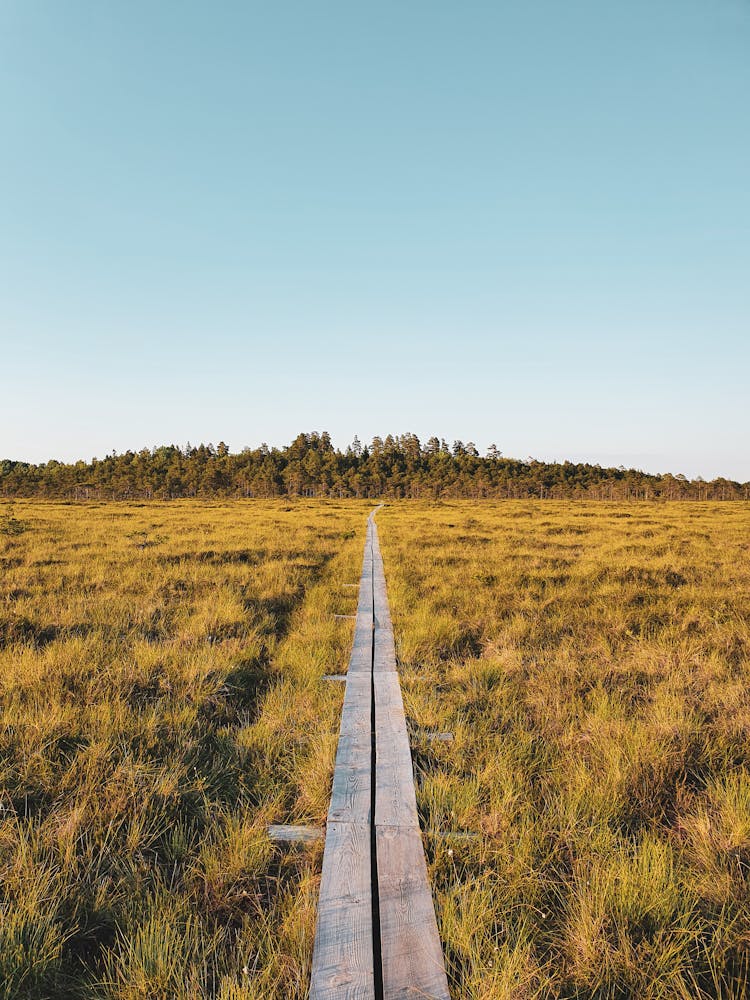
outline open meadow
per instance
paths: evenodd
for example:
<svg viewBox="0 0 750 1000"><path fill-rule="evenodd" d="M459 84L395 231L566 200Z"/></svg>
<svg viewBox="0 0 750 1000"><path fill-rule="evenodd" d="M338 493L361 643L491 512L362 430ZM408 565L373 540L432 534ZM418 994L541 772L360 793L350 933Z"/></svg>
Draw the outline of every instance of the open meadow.
<svg viewBox="0 0 750 1000"><path fill-rule="evenodd" d="M404 696L417 772L417 799L431 863L430 872L454 997L476 1000L526 1000L532 998L743 998L750 992L750 507L738 504L451 503L390 505L378 517ZM430 738L434 733L453 733L453 741Z"/></svg>
<svg viewBox="0 0 750 1000"><path fill-rule="evenodd" d="M265 834L268 822L322 823L327 810L343 685L321 683L321 675L346 669L352 623L332 616L353 611L357 592L341 585L359 578L366 503L286 502L68 505L20 502L0 510L0 995L3 999L92 997L122 1000L302 997L307 993L321 853L320 844L298 850L274 846Z"/></svg>
<svg viewBox="0 0 750 1000"><path fill-rule="evenodd" d="M454 1000L740 998L748 995L750 966L750 508L743 503L402 502L387 505L377 516L417 783L417 801ZM119 1000L272 1000L307 996L322 846L280 847L266 836L268 823L323 824L328 808L343 689L320 678L347 669L353 622L333 617L355 611L369 501L262 501L73 504L23 501L0 508L0 998Z"/></svg>

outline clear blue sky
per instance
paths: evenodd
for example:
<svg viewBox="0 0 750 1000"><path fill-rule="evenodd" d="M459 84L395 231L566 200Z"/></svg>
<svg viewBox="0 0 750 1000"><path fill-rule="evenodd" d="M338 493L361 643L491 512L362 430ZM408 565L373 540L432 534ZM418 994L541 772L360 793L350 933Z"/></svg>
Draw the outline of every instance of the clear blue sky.
<svg viewBox="0 0 750 1000"><path fill-rule="evenodd" d="M300 430L328 429L337 444L403 431L497 444L506 455L581 459L696 475L750 479L750 5L747 0L533 0L300 3L4 0L0 4L0 457L73 459L155 444L226 440L233 450L265 441L282 445Z"/></svg>

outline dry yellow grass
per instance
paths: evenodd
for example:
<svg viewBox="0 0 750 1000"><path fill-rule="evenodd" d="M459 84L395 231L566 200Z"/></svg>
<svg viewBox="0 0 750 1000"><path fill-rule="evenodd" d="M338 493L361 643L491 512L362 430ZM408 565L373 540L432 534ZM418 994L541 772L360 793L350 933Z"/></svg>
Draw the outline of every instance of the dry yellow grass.
<svg viewBox="0 0 750 1000"><path fill-rule="evenodd" d="M750 685L750 508L740 504L453 503L391 505L378 516L405 699L417 765L419 809L426 830L477 834L476 838L428 836L433 882L455 998L494 1000L530 998L742 998L750 988ZM454 742L429 741L428 731L452 731Z"/></svg>
<svg viewBox="0 0 750 1000"><path fill-rule="evenodd" d="M355 608L357 593L341 584L358 578L367 504L299 502L74 505L19 502L0 517L0 998L95 997L110 1000L301 997L306 996L321 848L285 852L270 844L265 831L268 822L322 822L326 813L342 693L339 686L320 683L321 674L346 668L352 624L332 617Z"/></svg>
<svg viewBox="0 0 750 1000"><path fill-rule="evenodd" d="M750 642L750 512L744 504L406 503L387 506L378 516L438 914L456 1000L551 998L739 998L747 995L750 937L750 691L746 680ZM366 501L69 505L20 502L0 512L0 998L43 998L271 1000L306 996L321 848L284 852L267 841L268 822L321 822L326 814L342 692L319 677L346 667L352 624L332 617L354 609L363 540ZM453 742L431 740L430 733L450 731Z"/></svg>

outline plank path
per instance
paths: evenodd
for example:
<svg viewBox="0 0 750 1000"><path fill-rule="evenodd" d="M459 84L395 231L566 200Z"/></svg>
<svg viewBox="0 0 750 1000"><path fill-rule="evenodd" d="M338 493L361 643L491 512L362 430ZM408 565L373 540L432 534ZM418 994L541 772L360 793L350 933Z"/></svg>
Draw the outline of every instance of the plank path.
<svg viewBox="0 0 750 1000"><path fill-rule="evenodd" d="M347 675L326 835L310 989L310 1000L409 1000L419 998L450 999L417 814L413 770L398 673L383 565L373 512L369 515L352 651Z"/></svg>

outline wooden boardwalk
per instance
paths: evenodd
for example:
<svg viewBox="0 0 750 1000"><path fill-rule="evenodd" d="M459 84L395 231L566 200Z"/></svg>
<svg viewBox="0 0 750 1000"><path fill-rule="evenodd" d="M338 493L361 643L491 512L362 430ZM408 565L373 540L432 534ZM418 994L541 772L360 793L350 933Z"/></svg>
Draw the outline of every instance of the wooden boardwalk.
<svg viewBox="0 0 750 1000"><path fill-rule="evenodd" d="M450 999L417 815L412 762L402 700L382 561L373 511L368 520L353 646L347 678L326 835L310 991L311 1000L402 1000L422 998Z"/></svg>

